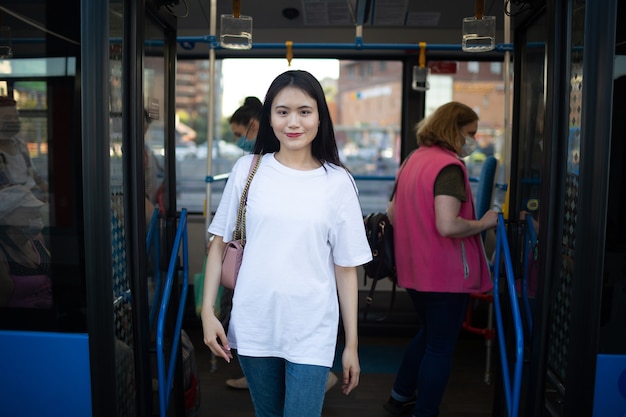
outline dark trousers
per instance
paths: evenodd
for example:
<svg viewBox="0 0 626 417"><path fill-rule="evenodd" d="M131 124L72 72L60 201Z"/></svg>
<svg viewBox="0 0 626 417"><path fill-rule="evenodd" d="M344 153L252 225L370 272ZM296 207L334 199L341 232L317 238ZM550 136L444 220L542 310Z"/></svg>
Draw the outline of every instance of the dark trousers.
<svg viewBox="0 0 626 417"><path fill-rule="evenodd" d="M462 293L443 293L421 292L409 289L407 291L411 298L417 313L422 322L422 326L407 348L393 386L392 396L398 401L407 401L417 393L416 403L413 413L413 417L434 417L439 415L439 408L450 375L452 357L465 316L470 294Z"/></svg>

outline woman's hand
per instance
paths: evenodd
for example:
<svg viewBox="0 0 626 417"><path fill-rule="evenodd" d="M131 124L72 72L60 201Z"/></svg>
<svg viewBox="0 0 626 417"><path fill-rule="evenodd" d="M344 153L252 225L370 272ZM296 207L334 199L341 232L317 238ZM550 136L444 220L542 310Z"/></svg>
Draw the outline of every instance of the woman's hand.
<svg viewBox="0 0 626 417"><path fill-rule="evenodd" d="M222 324L212 311L206 312L203 310L201 314L203 331L203 340L215 356L223 358L229 364L233 356Z"/></svg>
<svg viewBox="0 0 626 417"><path fill-rule="evenodd" d="M480 220L484 228L483 230L486 230L494 228L497 226L498 217L499 213L497 211L493 210L487 210L483 216Z"/></svg>
<svg viewBox="0 0 626 417"><path fill-rule="evenodd" d="M346 396L355 388L358 386L360 378L360 368L358 354L356 348L345 348L342 355L342 365L343 369L342 378L342 391Z"/></svg>
<svg viewBox="0 0 626 417"><path fill-rule="evenodd" d="M358 286L356 267L342 267L335 264L335 272L340 309L343 323L345 343L342 359L343 372L342 377L342 392L347 395L358 385L360 376L360 368L358 354Z"/></svg>

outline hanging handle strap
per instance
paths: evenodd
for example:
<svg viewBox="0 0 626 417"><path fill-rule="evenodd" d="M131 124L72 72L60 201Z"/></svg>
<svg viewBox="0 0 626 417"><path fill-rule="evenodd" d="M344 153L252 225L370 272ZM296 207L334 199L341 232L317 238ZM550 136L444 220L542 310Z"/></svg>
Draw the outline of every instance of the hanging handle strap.
<svg viewBox="0 0 626 417"><path fill-rule="evenodd" d="M478 20L482 20L484 15L484 7L485 3L484 0L475 0L475 18Z"/></svg>
<svg viewBox="0 0 626 417"><path fill-rule="evenodd" d="M248 175L248 177L240 198L235 229L233 233L233 240L240 240L241 238L243 244L245 244L245 218L246 206L248 191L251 181L257 170L260 164L262 156L261 154L255 154L251 163L250 169Z"/></svg>
<svg viewBox="0 0 626 417"><path fill-rule="evenodd" d="M233 0L232 5L233 13L233 17L238 18L240 18L241 8L241 0Z"/></svg>

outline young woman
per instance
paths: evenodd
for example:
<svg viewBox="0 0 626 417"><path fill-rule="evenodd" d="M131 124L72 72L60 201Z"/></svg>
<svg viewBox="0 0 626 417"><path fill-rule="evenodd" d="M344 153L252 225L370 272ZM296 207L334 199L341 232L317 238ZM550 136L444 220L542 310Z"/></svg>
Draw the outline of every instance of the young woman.
<svg viewBox="0 0 626 417"><path fill-rule="evenodd" d="M345 345L342 356L342 390L347 395L359 384L360 368L357 349L357 267L371 260L371 252L366 239L362 214L354 180L339 160L331 118L321 85L310 73L303 71L288 71L276 77L268 90L261 114L259 130L253 153L262 155L261 164L250 185L246 213L246 247L235 291L227 340L221 323L212 312L218 288L224 242L231 240L240 196L254 155L246 155L235 164L209 231L215 236L208 255L202 312L204 341L214 354L228 361L232 358L231 348L237 350L238 359L246 377L257 417L279 416L320 417L322 409L326 382L334 358L340 311L345 335Z"/></svg>
<svg viewBox="0 0 626 417"><path fill-rule="evenodd" d="M475 135L478 127L478 115L469 107L456 101L442 106L418 125L417 135L419 147L405 162L397 182L397 189L394 199L394 240L398 285L406 289L422 322L419 332L407 348L394 383L390 398L383 406L390 414L399 415L412 410L415 417L439 416L439 407L450 373L452 354L463 323L470 292L488 292L492 285L480 233L497 225L497 212L489 210L480 220L476 220L467 171L461 158L470 154L476 147Z"/></svg>
<svg viewBox="0 0 626 417"><path fill-rule="evenodd" d="M245 98L244 103L234 112L229 120L231 130L237 139L237 146L246 152L250 152L254 147L259 128L259 119L262 107L262 102L256 97L250 96ZM227 330L229 323L233 291L224 287L220 300L221 319L224 326ZM226 379L226 385L231 388L238 389L248 389L248 384L245 376L240 378ZM331 372L326 383L326 393L337 383L338 377Z"/></svg>

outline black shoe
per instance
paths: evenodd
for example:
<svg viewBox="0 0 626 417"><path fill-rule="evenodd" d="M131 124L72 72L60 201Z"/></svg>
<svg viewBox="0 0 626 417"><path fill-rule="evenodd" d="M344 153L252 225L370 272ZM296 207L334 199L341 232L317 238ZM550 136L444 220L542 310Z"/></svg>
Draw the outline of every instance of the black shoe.
<svg viewBox="0 0 626 417"><path fill-rule="evenodd" d="M396 400L392 397L389 397L388 401L384 405L383 403L383 408L390 414L396 416L407 414L411 413L416 402L415 396L407 401L400 401Z"/></svg>

